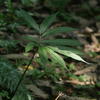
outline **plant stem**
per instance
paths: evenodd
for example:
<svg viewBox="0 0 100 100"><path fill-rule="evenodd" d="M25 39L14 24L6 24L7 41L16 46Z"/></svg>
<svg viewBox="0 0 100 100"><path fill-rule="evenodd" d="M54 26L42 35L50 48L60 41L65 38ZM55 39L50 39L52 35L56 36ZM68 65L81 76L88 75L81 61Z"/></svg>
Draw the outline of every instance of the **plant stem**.
<svg viewBox="0 0 100 100"><path fill-rule="evenodd" d="M29 63L26 68L21 77L15 89L15 90L8 100L12 100L12 99L15 95L23 79L31 63L34 58L35 54L35 52L32 57L29 62Z"/></svg>

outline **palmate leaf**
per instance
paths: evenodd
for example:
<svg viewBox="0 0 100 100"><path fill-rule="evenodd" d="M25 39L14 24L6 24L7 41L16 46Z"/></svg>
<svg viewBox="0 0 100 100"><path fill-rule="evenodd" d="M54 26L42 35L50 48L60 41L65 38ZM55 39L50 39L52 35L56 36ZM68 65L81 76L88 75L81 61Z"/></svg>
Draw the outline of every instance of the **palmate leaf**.
<svg viewBox="0 0 100 100"><path fill-rule="evenodd" d="M61 50L58 48L49 46L49 48L50 48L56 52L65 56L70 57L76 60L81 61L87 63L89 63L84 60L78 55L70 51L65 50Z"/></svg>
<svg viewBox="0 0 100 100"><path fill-rule="evenodd" d="M45 19L44 20L41 24L40 27L40 33L41 33L45 32L50 25L55 21L57 13L55 14L54 14L50 16L49 16Z"/></svg>
<svg viewBox="0 0 100 100"><path fill-rule="evenodd" d="M42 36L45 37L56 35L60 33L67 32L75 31L76 29L75 28L67 27L56 27L58 28L50 29L44 33L43 34Z"/></svg>
<svg viewBox="0 0 100 100"><path fill-rule="evenodd" d="M65 46L67 45L68 46L80 46L82 44L78 41L73 39L74 40L70 39L57 39L53 40L46 40L40 41L44 44L53 45L58 46L56 45L63 46L61 45Z"/></svg>
<svg viewBox="0 0 100 100"><path fill-rule="evenodd" d="M25 19L24 20L28 25L29 26L37 30L38 32L39 30L39 26L36 22L28 13L29 12L27 12L23 10L19 10L21 11L16 11L17 16L23 18L21 19Z"/></svg>

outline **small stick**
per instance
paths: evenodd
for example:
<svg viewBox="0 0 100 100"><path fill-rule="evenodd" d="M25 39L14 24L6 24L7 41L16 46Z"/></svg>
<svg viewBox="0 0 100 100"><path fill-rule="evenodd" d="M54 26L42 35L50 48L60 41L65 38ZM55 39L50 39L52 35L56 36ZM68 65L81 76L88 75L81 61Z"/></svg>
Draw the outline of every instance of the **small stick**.
<svg viewBox="0 0 100 100"><path fill-rule="evenodd" d="M15 89L15 90L8 100L12 100L16 93L24 77L31 63L34 58L36 52L34 50L34 53L32 57L29 62L29 63L26 68L19 81Z"/></svg>
<svg viewBox="0 0 100 100"><path fill-rule="evenodd" d="M60 99L58 98L62 96L63 96L63 92L62 94L61 91L55 99L56 100Z"/></svg>

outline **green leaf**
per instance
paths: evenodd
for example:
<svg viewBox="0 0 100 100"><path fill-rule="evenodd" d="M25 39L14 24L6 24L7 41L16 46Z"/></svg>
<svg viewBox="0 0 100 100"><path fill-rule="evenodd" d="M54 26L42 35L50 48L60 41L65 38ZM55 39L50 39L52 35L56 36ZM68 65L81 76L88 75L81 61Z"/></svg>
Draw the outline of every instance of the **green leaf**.
<svg viewBox="0 0 100 100"><path fill-rule="evenodd" d="M65 50L61 50L55 47L49 47L56 52L57 52L65 56L70 57L76 60L81 61L87 63L89 63L84 60L78 55L70 51Z"/></svg>
<svg viewBox="0 0 100 100"><path fill-rule="evenodd" d="M87 81L88 79L88 75L81 75L77 78L81 81Z"/></svg>
<svg viewBox="0 0 100 100"><path fill-rule="evenodd" d="M47 49L44 47L39 47L38 52L42 62L45 62L43 63L47 62L48 58Z"/></svg>
<svg viewBox="0 0 100 100"><path fill-rule="evenodd" d="M28 13L29 12L23 11L25 10L21 10L16 12L17 16L21 17L29 26L37 30L38 32L39 30L39 26L36 22Z"/></svg>
<svg viewBox="0 0 100 100"><path fill-rule="evenodd" d="M96 85L98 87L100 87L100 82L97 82Z"/></svg>
<svg viewBox="0 0 100 100"><path fill-rule="evenodd" d="M55 52L51 49L47 47L48 48L46 48L48 52L50 55L52 61L59 64L60 65L65 68L66 68L66 65L62 57Z"/></svg>
<svg viewBox="0 0 100 100"><path fill-rule="evenodd" d="M55 35L60 33L67 32L75 31L76 29L75 28L67 27L56 27L58 28L50 29L41 36L45 37Z"/></svg>
<svg viewBox="0 0 100 100"><path fill-rule="evenodd" d="M64 50L70 51L76 54L83 55L85 53L80 50L74 48L62 46L57 46L59 49Z"/></svg>
<svg viewBox="0 0 100 100"><path fill-rule="evenodd" d="M67 76L73 79L77 79L79 78L75 75L71 73L66 74L69 75Z"/></svg>
<svg viewBox="0 0 100 100"><path fill-rule="evenodd" d="M25 52L28 52L33 49L33 48L35 44L34 42L31 42L27 44L25 48Z"/></svg>
<svg viewBox="0 0 100 100"><path fill-rule="evenodd" d="M14 91L16 87L18 82L20 79L21 73L19 73L19 72L14 66L16 65L14 65L9 61L6 59L4 59L1 55L0 60L0 86L5 87L5 88L10 90L12 93ZM19 90L22 94L22 90L21 92L22 88L20 88ZM21 85L22 87L22 84Z"/></svg>
<svg viewBox="0 0 100 100"><path fill-rule="evenodd" d="M21 38L25 40L31 41L37 43L39 42L37 41L39 41L37 37L27 36L22 36Z"/></svg>
<svg viewBox="0 0 100 100"><path fill-rule="evenodd" d="M72 46L80 46L82 44L78 41L73 39L57 39L53 40L46 40L40 41L45 44L53 45L57 46L58 45L63 46L61 45L65 46L63 45L67 46L65 45Z"/></svg>
<svg viewBox="0 0 100 100"><path fill-rule="evenodd" d="M30 0L21 0L22 4L25 5L29 5L31 3Z"/></svg>
<svg viewBox="0 0 100 100"><path fill-rule="evenodd" d="M53 23L56 18L57 13L55 14L54 14L50 16L49 16L45 19L44 20L41 24L40 27L40 32L42 33L46 31L49 26Z"/></svg>
<svg viewBox="0 0 100 100"><path fill-rule="evenodd" d="M1 39L0 42L0 47L7 48L11 48L16 47L17 43L19 43L19 41L15 40L9 40L5 39L7 40Z"/></svg>
<svg viewBox="0 0 100 100"><path fill-rule="evenodd" d="M75 65L73 64L69 64L68 66L70 71L73 70L75 70Z"/></svg>

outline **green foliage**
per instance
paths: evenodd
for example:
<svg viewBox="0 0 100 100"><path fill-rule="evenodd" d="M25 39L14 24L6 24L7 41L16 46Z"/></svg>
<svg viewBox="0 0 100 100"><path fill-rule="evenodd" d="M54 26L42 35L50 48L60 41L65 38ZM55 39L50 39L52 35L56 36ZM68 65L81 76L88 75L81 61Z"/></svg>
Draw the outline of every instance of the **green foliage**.
<svg viewBox="0 0 100 100"><path fill-rule="evenodd" d="M22 4L25 5L30 5L32 3L31 0L21 0Z"/></svg>
<svg viewBox="0 0 100 100"><path fill-rule="evenodd" d="M54 22L55 20L56 22L56 17L59 13L60 17L61 17L68 22L72 22L78 20L76 12L72 12L68 9L68 12L64 11L64 8L68 6L68 7L71 6L67 4L72 0L42 0L44 1L36 0L22 0L18 1L8 0L0 0L0 6L6 9L1 9L0 14L0 31L12 32L17 33L14 29L15 29L15 27L21 23L16 22L20 20L21 20L22 24L24 24L28 26L32 29L36 31L37 35L37 37L28 36L26 37L22 37L29 43L25 44L25 52L34 52L34 49L37 49L37 55L34 60L38 63L42 70L33 67L32 74L31 74L31 70L29 75L31 75L36 79L41 78L49 78L55 81L60 79L62 73L63 74L64 74L62 70L65 69L69 71L71 71L75 70L75 66L72 64L66 66L65 58L69 57L74 59L80 61L87 63L87 62L82 59L79 55L83 54L82 52L77 49L74 48L76 47L80 47L81 45L78 40L70 39L55 39L53 36L63 33L71 32L78 29L67 27L57 27L55 28L51 27ZM16 64L17 60L13 62L14 66L11 62L7 61L9 60L1 59L3 57L0 57L0 96L5 97L9 98L9 91L12 92L14 91L18 83L21 76L21 74L17 68L14 67L16 67L15 62ZM18 7L24 8L28 10L38 3L38 1L43 2L47 1L47 6L53 8L54 12L56 10L60 12L51 15L44 19L42 23L38 24L34 18L32 17L30 12L27 12L23 10L14 10L17 8L16 5L12 5L17 2L19 5L20 1L22 3ZM5 38L0 37L0 47L12 52L11 50L17 46L18 41L13 40L9 40ZM27 92L25 88L21 85L19 88L17 93L13 99L14 100L29 100L33 99ZM82 4L83 9L84 9L89 12L90 16L94 12L92 12L90 7L84 3L85 4ZM78 79L82 81L84 81L85 77L83 76L78 77L70 73L69 76L70 77ZM83 15L87 16L89 14L85 13L82 12L78 14ZM100 16L98 15L99 16L95 16L96 20L100 21ZM89 54L93 57L97 55L94 53ZM23 63L23 65L28 63L28 60ZM62 69L61 71L57 71L57 69ZM9 36L13 39L15 37ZM23 61L20 60L21 65ZM31 7L27 9L27 7L26 6ZM42 7L38 8L38 7L35 9L39 9ZM96 8L94 8L94 11L96 11ZM15 12L16 14L18 16L15 16ZM20 64L18 63L17 67ZM99 84L98 87L100 87Z"/></svg>
<svg viewBox="0 0 100 100"><path fill-rule="evenodd" d="M61 74L56 72L56 68L54 67L48 68L50 67L46 67L42 70L44 71L41 71L37 69L33 70L32 75L34 80L35 79L48 78L55 82L60 79L61 75Z"/></svg>
<svg viewBox="0 0 100 100"><path fill-rule="evenodd" d="M49 29L50 26L54 21L56 19L57 13L48 17L42 22L40 26L37 23L26 11L22 10L18 11L17 10L17 15L25 21L27 25L36 30L37 32L38 30L39 35L38 33L38 38L34 38L30 37L24 38L29 40L30 40L30 41L26 47L25 50L27 52L31 50L36 47L39 49L38 52L41 57L41 53L42 54L42 58L47 58L44 60L48 61L46 60L51 59L51 61L57 63L61 66L65 68L66 68L66 65L61 55L63 55L69 57L70 57L76 60L85 62L86 63L81 57L74 53L69 50L68 51L66 50L62 50L57 47L58 46L80 46L80 43L79 42L75 40L65 39L61 39L49 40L51 39L47 40L44 40L44 39L57 34L65 32L70 32L76 30L76 29L69 27L58 27L53 29Z"/></svg>
<svg viewBox="0 0 100 100"><path fill-rule="evenodd" d="M39 0L21 0L21 3L25 6L32 6L30 5L34 4L38 3Z"/></svg>
<svg viewBox="0 0 100 100"><path fill-rule="evenodd" d="M16 13L17 17L19 17L23 23L28 26L32 29L33 29L38 33L36 37L27 36L29 37L24 37L22 38L28 41L28 42L26 46L25 47L25 52L33 51L33 49L37 49L37 53L39 54L39 57L35 58L41 67L43 67L43 71L37 70L38 69L33 70L33 73L31 74L37 78L40 78L46 76L54 80L55 81L59 79L61 74L60 72L58 73L56 72L56 68L58 67L63 70L65 69L68 70L66 66L66 62L64 61L64 57L70 57L76 60L85 62L86 63L81 57L74 52L72 51L80 52L75 49L72 48L76 46L80 46L82 45L78 42L80 41L69 39L50 39L51 36L51 38L54 36L63 33L71 32L78 29L67 27L62 27L50 28L50 27L56 19L56 15L57 17L58 13L53 14L50 16L49 16L39 25L35 20L30 14L30 13L23 10L17 10ZM1 87L4 87L8 89L12 92L14 91L18 83L20 78L20 74L18 70L9 62L7 61L6 63L4 60L0 60L0 83ZM16 47L17 41L9 40L0 40L0 47L5 48L11 48ZM7 4L8 6L9 11L11 11L13 8L10 0L8 0ZM22 100L22 98L24 96L18 96L17 93L14 100L20 99ZM18 91L20 92L18 93L22 92L23 89L21 86ZM22 90L20 90L21 88ZM26 94L22 94L24 95ZM26 97L27 99L27 96Z"/></svg>
<svg viewBox="0 0 100 100"><path fill-rule="evenodd" d="M1 59L3 57L0 57L0 88L2 91L0 91L0 95L3 97L5 97L9 98L9 95L12 95L8 93L13 93L14 92L17 85L20 79L21 75L18 70L19 69L16 69L12 63L7 60L3 59ZM16 98L17 95L22 97L25 98L26 98L27 91L26 90L23 84L21 84L19 88L15 97ZM19 100L28 100L26 99L18 99ZM17 100L15 99L13 99L15 100Z"/></svg>
<svg viewBox="0 0 100 100"><path fill-rule="evenodd" d="M9 98L9 95L7 91L2 90L2 93L0 90L0 95L1 97L5 97Z"/></svg>
<svg viewBox="0 0 100 100"><path fill-rule="evenodd" d="M92 85L77 85L76 88L83 89L90 89L95 87L95 86L91 84Z"/></svg>
<svg viewBox="0 0 100 100"><path fill-rule="evenodd" d="M29 97L29 95L31 99L31 97L28 92L24 90L25 91L22 91L16 94L12 100L30 100Z"/></svg>
<svg viewBox="0 0 100 100"><path fill-rule="evenodd" d="M7 0L0 0L0 6L4 5L4 2Z"/></svg>
<svg viewBox="0 0 100 100"><path fill-rule="evenodd" d="M25 50L25 52L27 52L33 49L34 45L35 45L34 42L31 42L27 44Z"/></svg>
<svg viewBox="0 0 100 100"><path fill-rule="evenodd" d="M50 40L44 40L41 42L48 45L59 46L80 46L82 44L78 41L73 39L74 40L70 39L53 39L55 40L52 39Z"/></svg>
<svg viewBox="0 0 100 100"><path fill-rule="evenodd" d="M76 68L74 64L68 64L68 67L70 71L73 70L77 69Z"/></svg>
<svg viewBox="0 0 100 100"><path fill-rule="evenodd" d="M54 14L50 16L49 16L41 23L40 28L40 33L44 33L50 26L55 20L56 18L57 13L55 14Z"/></svg>
<svg viewBox="0 0 100 100"><path fill-rule="evenodd" d="M81 61L86 63L88 63L81 58L81 57L70 51L65 50L61 50L57 48L53 47L49 47L56 52L57 52L65 56L67 56L79 61Z"/></svg>
<svg viewBox="0 0 100 100"><path fill-rule="evenodd" d="M62 50L67 50L79 55L82 55L85 54L81 51L77 49L71 47L59 46L57 47L60 48ZM72 45L71 43L70 45Z"/></svg>
<svg viewBox="0 0 100 100"><path fill-rule="evenodd" d="M50 55L51 59L54 63L57 63L61 66L65 68L66 68L66 65L63 59L60 55L55 52L53 52L55 51L48 47L44 48L47 50L48 55Z"/></svg>
<svg viewBox="0 0 100 100"><path fill-rule="evenodd" d="M69 27L56 27L58 28L50 29L46 32L42 34L44 35L41 36L45 37L48 36L46 37L54 35L61 33L74 31L76 29Z"/></svg>
<svg viewBox="0 0 100 100"><path fill-rule="evenodd" d="M6 88L11 90L9 91L14 91L14 90L16 86L18 81L19 81L20 75L18 72L18 70L14 68L12 64L6 60L2 59L0 59L0 86Z"/></svg>
<svg viewBox="0 0 100 100"><path fill-rule="evenodd" d="M1 7L7 7L5 9L3 8L4 9L0 11L0 31L6 31L7 32L9 30L14 32L15 25L17 25L16 19L17 19L15 15L15 7L14 9L13 1L11 0L4 0L2 3L3 6Z"/></svg>
<svg viewBox="0 0 100 100"><path fill-rule="evenodd" d="M5 20L5 17L3 13L0 13L0 30L4 30L5 29L4 25L5 27L7 23Z"/></svg>
<svg viewBox="0 0 100 100"><path fill-rule="evenodd" d="M87 75L81 75L77 78L81 81L85 81L83 82L87 81L88 77Z"/></svg>
<svg viewBox="0 0 100 100"><path fill-rule="evenodd" d="M100 82L97 82L96 85L98 87L100 87Z"/></svg>
<svg viewBox="0 0 100 100"><path fill-rule="evenodd" d="M48 6L53 8L60 9L61 10L65 8L66 6L71 0L46 0Z"/></svg>
<svg viewBox="0 0 100 100"><path fill-rule="evenodd" d="M98 53L94 52L89 51L89 52L86 53L91 57L96 57L98 55L96 54Z"/></svg>
<svg viewBox="0 0 100 100"><path fill-rule="evenodd" d="M27 24L29 26L37 30L38 32L39 30L39 26L36 22L28 13L29 12L23 11L25 10L21 10L16 12L17 16L21 17Z"/></svg>
<svg viewBox="0 0 100 100"><path fill-rule="evenodd" d="M15 48L18 42L19 41L13 40L0 40L0 47L7 49L8 47L8 49L11 48Z"/></svg>
<svg viewBox="0 0 100 100"><path fill-rule="evenodd" d="M7 6L7 11L11 13L13 13L14 8L13 7L12 0L6 0L5 2L6 8Z"/></svg>
<svg viewBox="0 0 100 100"><path fill-rule="evenodd" d="M59 13L59 17L60 15L63 19L65 21L69 23L73 22L73 23L77 22L78 24L78 18L75 16L77 16L75 12L70 12L62 11Z"/></svg>

